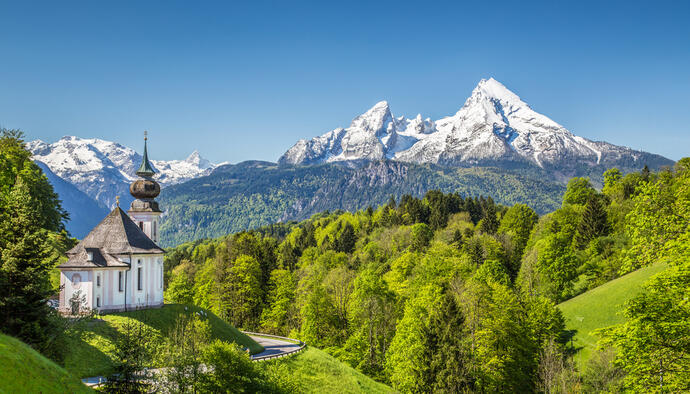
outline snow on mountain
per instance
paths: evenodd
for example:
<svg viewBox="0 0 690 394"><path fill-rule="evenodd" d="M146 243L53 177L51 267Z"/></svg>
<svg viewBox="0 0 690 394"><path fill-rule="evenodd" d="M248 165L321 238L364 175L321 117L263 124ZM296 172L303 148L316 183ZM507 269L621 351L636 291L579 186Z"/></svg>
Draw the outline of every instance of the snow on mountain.
<svg viewBox="0 0 690 394"><path fill-rule="evenodd" d="M142 156L134 150L114 142L97 139L84 139L72 136L67 136L52 144L37 140L27 143L27 147L33 154L33 160L43 163L57 176L68 182L106 208L114 207L116 195L121 197L123 203L129 201L129 185L136 177L135 173L141 162ZM217 166L202 157L195 150L187 159L166 161L160 160L150 160L157 172L156 179L163 187L208 174Z"/></svg>
<svg viewBox="0 0 690 394"><path fill-rule="evenodd" d="M644 158L664 164L672 163L668 159L603 142L597 142L576 136L559 124L534 110L518 96L495 79L481 80L463 106L456 114L435 121L424 119L419 115L413 119L393 116L386 101L381 101L365 113L355 118L347 129L340 128L310 140L301 140L291 148L278 160L282 163L308 164L349 160L369 160L392 159L406 162L429 163L458 166L504 163L523 163L571 174L579 166L615 165L622 161L627 165L645 165L639 162Z"/></svg>

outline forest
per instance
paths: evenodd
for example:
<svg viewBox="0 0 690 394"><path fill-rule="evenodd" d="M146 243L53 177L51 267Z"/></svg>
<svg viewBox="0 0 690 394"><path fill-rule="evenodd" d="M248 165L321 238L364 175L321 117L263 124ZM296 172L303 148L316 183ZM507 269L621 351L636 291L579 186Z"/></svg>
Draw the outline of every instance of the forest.
<svg viewBox="0 0 690 394"><path fill-rule="evenodd" d="M690 389L690 231L690 159L682 159L673 168L651 173L648 169L624 175L616 168L606 171L602 190L595 189L586 177L569 180L560 208L541 217L527 205L502 206L489 197L472 198L430 190L421 199L408 195L381 206L353 212L323 212L298 223L279 224L217 238L183 244L168 250L166 261L166 302L191 303L207 308L238 327L294 337L318 347L372 377L402 392L558 392L681 391ZM571 361L576 349L569 344L570 333L557 304L636 269L654 264L669 264L669 268L649 281L643 292L625 307L626 323L600 331L600 352L582 369Z"/></svg>

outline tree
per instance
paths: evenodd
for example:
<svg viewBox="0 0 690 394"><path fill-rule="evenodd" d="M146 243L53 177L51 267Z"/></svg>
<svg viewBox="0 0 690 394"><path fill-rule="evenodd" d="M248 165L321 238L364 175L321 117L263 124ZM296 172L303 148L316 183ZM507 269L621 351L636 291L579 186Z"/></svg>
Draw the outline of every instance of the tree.
<svg viewBox="0 0 690 394"><path fill-rule="evenodd" d="M290 330L297 327L298 313L295 303L296 282L292 273L288 270L283 269L273 270L269 284L269 288L267 298L267 306L263 309L261 321L261 325L270 333L281 335L288 335Z"/></svg>
<svg viewBox="0 0 690 394"><path fill-rule="evenodd" d="M277 379L273 379L261 370L256 364L251 361L249 355L233 343L229 343L216 340L206 347L202 353L202 359L207 371L202 375L200 384L201 392L216 393L279 393L284 390Z"/></svg>
<svg viewBox="0 0 690 394"><path fill-rule="evenodd" d="M567 185L566 190L563 196L563 205L570 204L575 204L584 205L596 192L592 186L588 178L575 177L570 179Z"/></svg>
<svg viewBox="0 0 690 394"><path fill-rule="evenodd" d="M414 251L421 251L429 246L430 241L433 237L433 232L429 226L423 223L418 223L412 226L412 242L411 249Z"/></svg>
<svg viewBox="0 0 690 394"><path fill-rule="evenodd" d="M60 232L65 236L63 222L67 216L47 179L38 166L30 160L31 153L24 148L23 134L16 130L0 129L0 331L19 338L45 354L56 359L60 359L60 354L47 346L58 333L55 311L47 305L47 301L55 292L50 282L50 272L57 263L57 256L53 251L50 234Z"/></svg>
<svg viewBox="0 0 690 394"><path fill-rule="evenodd" d="M338 252L352 253L356 243L357 239L354 227L348 222L346 222L341 231L337 236L334 247L334 250Z"/></svg>
<svg viewBox="0 0 690 394"><path fill-rule="evenodd" d="M459 393L474 390L474 378L471 373L471 360L472 356L469 351L469 342L464 324L465 320L454 296L450 293L446 293L442 305L435 315L426 331L426 357L429 361L429 370L419 379L427 382L421 386L428 392L442 392Z"/></svg>
<svg viewBox="0 0 690 394"><path fill-rule="evenodd" d="M486 207L484 211L482 219L479 226L482 232L488 234L495 234L498 229L499 225L496 209L495 205L491 201Z"/></svg>
<svg viewBox="0 0 690 394"><path fill-rule="evenodd" d="M202 350L210 343L211 331L208 321L203 319L203 312L196 312L190 316L180 315L177 320L175 326L168 335L167 341L159 356L161 363L166 366L162 374L163 378L159 384L168 392L191 392L196 393L201 387L202 375L205 369L202 363Z"/></svg>
<svg viewBox="0 0 690 394"><path fill-rule="evenodd" d="M165 298L167 302L185 304L193 304L194 290L194 267L191 262L185 260L172 270L171 278L165 291Z"/></svg>
<svg viewBox="0 0 690 394"><path fill-rule="evenodd" d="M538 215L529 206L522 204L515 204L506 211L502 218L497 233L509 235L513 244L513 250L509 272L513 280L516 277L519 269L520 260L529 239L531 232L538 220Z"/></svg>
<svg viewBox="0 0 690 394"><path fill-rule="evenodd" d="M106 392L115 393L142 393L146 392L148 385L142 378L142 373L145 367L148 367L152 358L151 345L149 339L152 335L145 323L131 319L127 319L122 325L119 331L120 334L116 342L114 353L114 371L108 378L104 388Z"/></svg>
<svg viewBox="0 0 690 394"><path fill-rule="evenodd" d="M261 276L261 269L257 260L251 256L242 255L236 259L228 270L227 281L219 284L223 289L223 298L225 315L234 324L239 327L254 327L259 316L259 308L261 304L262 297Z"/></svg>
<svg viewBox="0 0 690 394"><path fill-rule="evenodd" d="M598 237L607 235L610 230L606 209L603 205L599 196L593 195L587 200L582 217L577 227L574 239L574 246L578 249L583 249L588 245L590 241Z"/></svg>

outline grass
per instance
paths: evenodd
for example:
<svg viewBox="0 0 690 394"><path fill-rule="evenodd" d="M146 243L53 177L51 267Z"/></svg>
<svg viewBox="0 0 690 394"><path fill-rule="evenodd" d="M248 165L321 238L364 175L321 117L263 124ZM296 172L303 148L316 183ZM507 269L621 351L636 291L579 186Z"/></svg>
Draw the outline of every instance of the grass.
<svg viewBox="0 0 690 394"><path fill-rule="evenodd" d="M280 374L289 374L289 378L298 384L301 392L310 393L392 393L396 391L387 386L374 380L324 352L314 347L307 347L305 350L295 355L268 362L261 362L262 366L269 368L273 365L280 367Z"/></svg>
<svg viewBox="0 0 690 394"><path fill-rule="evenodd" d="M89 388L82 384L80 380L52 361L44 357L27 345L17 339L0 334L0 393L24 393L28 392L37 393L82 393L93 392Z"/></svg>
<svg viewBox="0 0 690 394"><path fill-rule="evenodd" d="M664 270L668 266L664 264L658 264L651 266L645 267L597 287L558 305L564 316L567 330L574 330L573 345L578 350L574 357L580 367L588 360L591 353L596 347L598 339L592 332L598 329L621 323L626 319L622 314L626 302L630 300L642 290L642 285L652 276Z"/></svg>
<svg viewBox="0 0 690 394"><path fill-rule="evenodd" d="M80 377L107 375L113 372L113 360L112 356L117 339L120 334L119 330L125 322L135 320L144 323L152 333L151 342L162 341L175 326L176 321L180 315L189 315L203 310L197 307L175 304L168 304L159 309L149 309L103 315L98 319L81 323L69 340L69 347L70 351L65 358L65 368L73 374ZM235 342L249 349L252 354L263 352L263 347L244 334L209 311L206 312L211 328L213 338L231 342Z"/></svg>

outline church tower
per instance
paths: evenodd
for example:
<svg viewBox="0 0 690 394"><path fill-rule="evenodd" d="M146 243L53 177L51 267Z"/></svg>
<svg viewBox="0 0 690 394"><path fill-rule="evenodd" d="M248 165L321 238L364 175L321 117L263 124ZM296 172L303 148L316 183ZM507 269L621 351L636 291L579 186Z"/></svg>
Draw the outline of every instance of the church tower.
<svg viewBox="0 0 690 394"><path fill-rule="evenodd" d="M159 243L159 218L162 213L155 198L160 194L160 185L153 178L155 172L148 159L147 146L147 134L145 131L145 144L142 162L136 173L140 178L133 182L130 187L130 193L135 199L131 204L128 214L131 218L148 237L156 243Z"/></svg>

